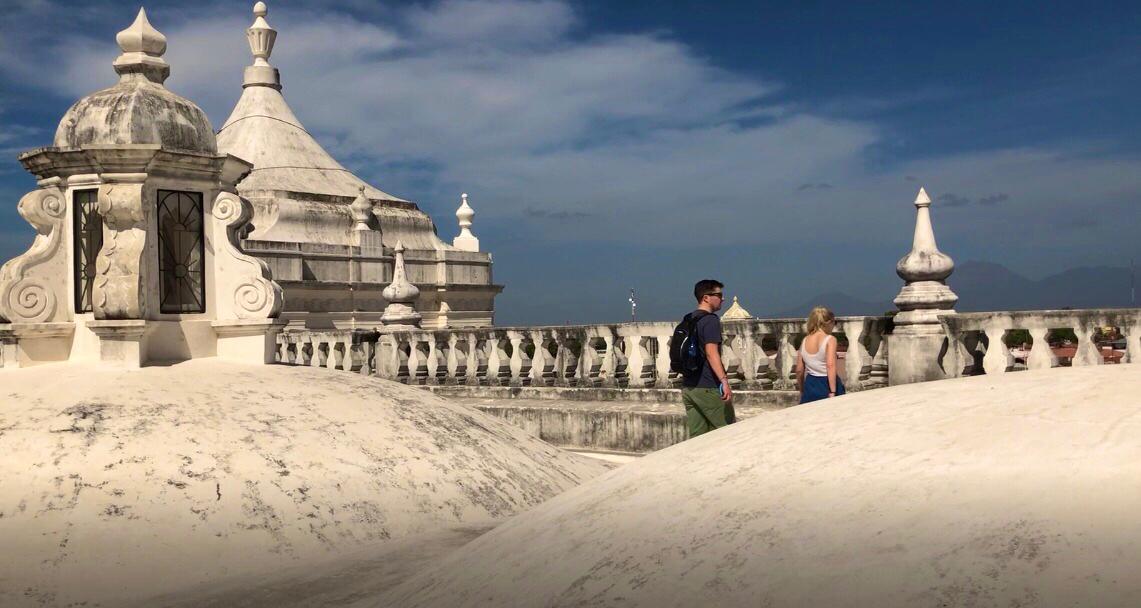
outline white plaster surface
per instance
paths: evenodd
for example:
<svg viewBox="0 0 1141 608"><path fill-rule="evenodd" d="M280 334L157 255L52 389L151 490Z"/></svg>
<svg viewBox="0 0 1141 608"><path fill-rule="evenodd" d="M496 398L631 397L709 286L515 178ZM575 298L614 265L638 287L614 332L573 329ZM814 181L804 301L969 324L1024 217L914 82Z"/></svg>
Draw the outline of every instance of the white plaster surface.
<svg viewBox="0 0 1141 608"><path fill-rule="evenodd" d="M359 605L415 607L621 606L625 607L752 606L781 607L828 606L1141 606L1141 440L1141 376L1133 365L1044 370L952 380L869 391L763 415L636 460L506 522L390 592Z"/></svg>
<svg viewBox="0 0 1141 608"><path fill-rule="evenodd" d="M513 515L606 470L606 464L553 448L504 423L410 387L349 373L228 363L215 359L200 359L168 367L116 370L77 363L0 371L0 580L0 606L121 605L186 588L210 588L218 580L258 581L284 569L302 569L359 551L377 552L384 544Z"/></svg>

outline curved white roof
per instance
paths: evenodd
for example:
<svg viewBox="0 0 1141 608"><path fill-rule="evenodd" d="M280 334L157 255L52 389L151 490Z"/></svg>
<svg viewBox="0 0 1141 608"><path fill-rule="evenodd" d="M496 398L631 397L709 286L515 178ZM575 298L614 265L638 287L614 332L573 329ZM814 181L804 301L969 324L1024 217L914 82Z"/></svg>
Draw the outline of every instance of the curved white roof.
<svg viewBox="0 0 1141 608"><path fill-rule="evenodd" d="M240 189L244 191L261 190L277 190L339 196L356 197L362 184L369 198L405 202L401 199L372 186L352 173L333 158L309 133L295 116L280 91L270 86L247 86L232 113L217 135L219 151L237 156L254 164L254 170L241 182Z"/></svg>

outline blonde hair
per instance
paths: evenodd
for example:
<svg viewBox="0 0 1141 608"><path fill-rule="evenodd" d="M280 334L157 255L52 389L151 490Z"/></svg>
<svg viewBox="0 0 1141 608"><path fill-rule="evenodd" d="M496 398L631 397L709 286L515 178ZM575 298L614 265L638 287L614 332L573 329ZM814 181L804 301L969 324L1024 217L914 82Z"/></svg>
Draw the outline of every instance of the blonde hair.
<svg viewBox="0 0 1141 608"><path fill-rule="evenodd" d="M818 330L822 330L827 323L834 323L835 319L834 313L824 306L816 306L810 312L807 318L806 325L806 333L810 335Z"/></svg>

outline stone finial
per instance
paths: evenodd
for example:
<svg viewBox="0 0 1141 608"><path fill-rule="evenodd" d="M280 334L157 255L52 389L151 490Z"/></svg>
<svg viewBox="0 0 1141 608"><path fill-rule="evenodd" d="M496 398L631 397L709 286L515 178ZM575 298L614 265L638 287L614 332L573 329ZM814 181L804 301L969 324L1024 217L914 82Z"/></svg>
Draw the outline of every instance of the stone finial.
<svg viewBox="0 0 1141 608"><path fill-rule="evenodd" d="M373 206L365 194L365 186L359 186L359 193L350 206L351 213L355 224L352 230L361 231L365 231L370 230L368 223Z"/></svg>
<svg viewBox="0 0 1141 608"><path fill-rule="evenodd" d="M279 71L268 62L271 55L278 32L270 26L265 18L268 12L268 8L264 2L259 1L254 5L253 12L255 19L253 24L246 30L248 43L254 59L253 64L246 68L243 86L268 86L281 90Z"/></svg>
<svg viewBox="0 0 1141 608"><path fill-rule="evenodd" d="M906 283L894 302L902 313L896 317L896 324L936 324L938 314L951 311L958 298L944 282L952 274L954 267L952 259L938 250L930 218L931 199L922 187L914 203L917 211L912 250L897 263L896 272Z"/></svg>
<svg viewBox="0 0 1141 608"><path fill-rule="evenodd" d="M943 281L952 274L954 266L952 259L938 250L930 218L930 206L932 202L924 188L920 188L914 204L917 209L917 215L913 238L913 249L897 263L897 274L907 282L924 281Z"/></svg>
<svg viewBox="0 0 1141 608"><path fill-rule="evenodd" d="M418 288L407 280L405 268L404 249L402 241L398 241L394 250L394 266L392 282L383 290L382 295L389 302L382 315L381 320L385 327L393 328L408 327L420 327L421 315L415 311L414 304L420 293Z"/></svg>
<svg viewBox="0 0 1141 608"><path fill-rule="evenodd" d="M157 30L149 23L145 10L142 7L132 25L117 34L116 39L123 53L114 61L114 68L123 80L140 76L154 83L162 84L169 75L169 66L162 57L167 47L165 36Z"/></svg>
<svg viewBox="0 0 1141 608"><path fill-rule="evenodd" d="M722 316L722 320L745 319L753 318L751 314L739 304L737 296L734 296L732 304Z"/></svg>
<svg viewBox="0 0 1141 608"><path fill-rule="evenodd" d="M468 194L464 192L461 196L461 205L456 212L459 226L461 230L460 234L453 240L453 246L459 249L466 251L479 252L479 240L471 233L472 220L475 213L468 203Z"/></svg>

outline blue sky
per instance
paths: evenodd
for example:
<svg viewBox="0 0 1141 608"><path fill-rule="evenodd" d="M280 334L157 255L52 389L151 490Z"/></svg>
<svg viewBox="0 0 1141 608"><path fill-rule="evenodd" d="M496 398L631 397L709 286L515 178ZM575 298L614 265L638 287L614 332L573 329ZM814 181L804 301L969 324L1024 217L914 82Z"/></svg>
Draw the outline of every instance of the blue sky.
<svg viewBox="0 0 1141 608"><path fill-rule="evenodd" d="M548 1L492 0L408 3L343 0L336 2L270 2L269 20L280 33L272 62L282 70L286 96L303 123L346 165L387 192L416 201L435 218L442 238L453 237L460 191L468 191L476 213L474 231L495 258L496 280L508 286L498 301L499 323L622 320L628 313L627 290L637 288L645 318L673 319L690 304L687 294L696 278L716 276L755 313L781 310L822 292L841 291L866 300L889 300L900 288L893 264L909 249L915 191L923 184L935 200L934 222L941 249L957 260L997 261L1033 279L1075 266L1127 265L1130 255L1141 260L1141 103L1141 5L1130 3L955 2L951 3ZM49 144L59 118L76 98L113 83L114 34L132 21L137 4L106 1L0 0L6 15L0 34L0 259L15 255L30 243L31 231L15 212L16 202L34 183L14 159L20 150ZM168 36L169 88L200 103L217 127L240 95L241 68L250 62L243 34L251 19L247 2L207 1L192 9L179 2L149 2L150 21Z"/></svg>

